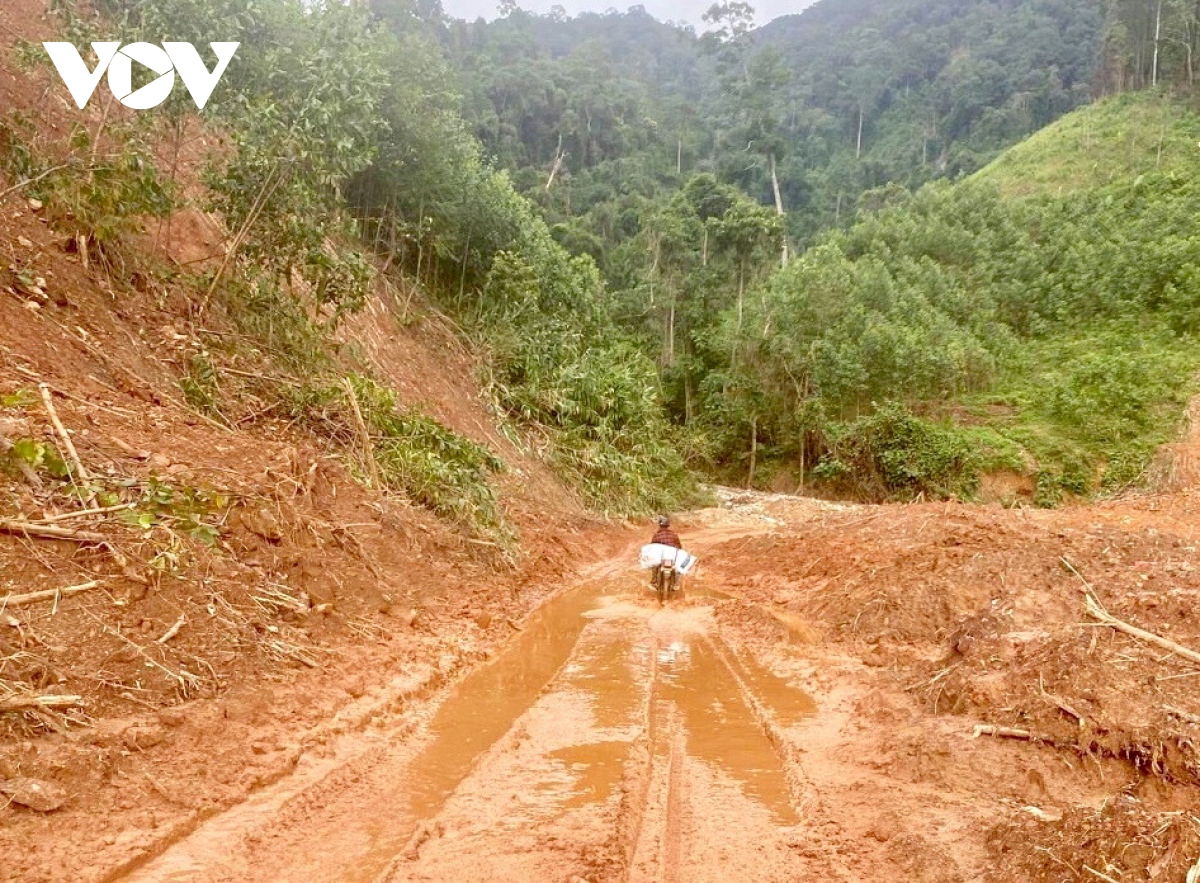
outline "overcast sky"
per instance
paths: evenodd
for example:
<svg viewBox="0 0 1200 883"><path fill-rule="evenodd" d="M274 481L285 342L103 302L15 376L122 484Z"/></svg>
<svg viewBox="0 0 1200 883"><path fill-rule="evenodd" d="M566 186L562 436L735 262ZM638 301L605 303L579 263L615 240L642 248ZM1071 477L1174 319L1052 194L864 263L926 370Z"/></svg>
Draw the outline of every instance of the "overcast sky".
<svg viewBox="0 0 1200 883"><path fill-rule="evenodd" d="M702 26L702 15L712 4L713 0L645 0L641 3L651 15L661 20L694 25L699 30ZM623 11L633 4L625 0L614 2L610 0L517 0L518 6L528 11L541 14L548 13L552 5L562 5L571 17L585 11L600 12L613 8ZM442 0L445 12L452 17L473 20L479 17L491 20L497 17L498 0ZM780 16L798 12L816 0L749 0L756 11L756 21L760 25Z"/></svg>

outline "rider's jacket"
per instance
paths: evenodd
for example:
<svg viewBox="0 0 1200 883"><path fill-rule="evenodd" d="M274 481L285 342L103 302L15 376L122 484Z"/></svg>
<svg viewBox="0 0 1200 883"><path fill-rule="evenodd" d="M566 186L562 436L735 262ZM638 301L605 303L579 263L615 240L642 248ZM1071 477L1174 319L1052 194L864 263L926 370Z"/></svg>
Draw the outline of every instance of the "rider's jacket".
<svg viewBox="0 0 1200 883"><path fill-rule="evenodd" d="M677 548L681 548L681 543L677 534L669 527L660 527L655 534L651 542L655 544L661 544Z"/></svg>

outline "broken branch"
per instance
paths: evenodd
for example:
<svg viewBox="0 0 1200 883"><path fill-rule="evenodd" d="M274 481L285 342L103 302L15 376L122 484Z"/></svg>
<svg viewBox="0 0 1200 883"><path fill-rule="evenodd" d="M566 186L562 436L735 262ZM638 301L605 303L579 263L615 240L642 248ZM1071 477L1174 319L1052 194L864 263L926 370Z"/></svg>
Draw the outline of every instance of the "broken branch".
<svg viewBox="0 0 1200 883"><path fill-rule="evenodd" d="M13 458L17 468L28 483L35 488L39 490L43 486L40 478L30 464L26 462L18 456ZM4 434L2 428L0 428L0 454L9 455L14 449L14 445Z"/></svg>
<svg viewBox="0 0 1200 883"><path fill-rule="evenodd" d="M1053 705L1066 714L1076 719L1080 727L1084 727L1086 723L1084 716L1068 703L1061 697L1046 691L1041 677L1039 675L1039 690L1042 697L1048 702Z"/></svg>
<svg viewBox="0 0 1200 883"><path fill-rule="evenodd" d="M156 660L147 653L145 649L118 631L105 626L103 631L116 637L145 659L149 665L159 670L177 682L181 688L185 690L197 683L200 679L188 672L176 672Z"/></svg>
<svg viewBox="0 0 1200 883"><path fill-rule="evenodd" d="M349 377L343 379L343 385L347 393L359 434L363 452L364 464L369 473L373 488L382 489L382 484L378 466L375 458L372 440L359 405L356 393Z"/></svg>
<svg viewBox="0 0 1200 883"><path fill-rule="evenodd" d="M185 614L181 614L177 620L161 637L157 639L156 643L161 644L165 644L178 634L187 620Z"/></svg>
<svg viewBox="0 0 1200 883"><path fill-rule="evenodd" d="M1200 663L1200 652L1194 651L1175 642L1125 622L1111 615L1090 592L1084 595L1088 613L1101 623L1145 642L1169 651L1193 662Z"/></svg>
<svg viewBox="0 0 1200 883"><path fill-rule="evenodd" d="M90 590L100 585L99 581L94 580L86 583L57 589L42 590L21 594L11 594L0 600L0 610L45 600L54 600L74 594Z"/></svg>
<svg viewBox="0 0 1200 883"><path fill-rule="evenodd" d="M52 174L70 167L73 163L67 163L54 166L46 170L35 176L23 180L11 186L0 192L0 200L12 193L22 189L47 177Z"/></svg>
<svg viewBox="0 0 1200 883"><path fill-rule="evenodd" d="M1200 715L1195 714L1169 705L1163 708L1169 715L1194 724L1200 724Z"/></svg>
<svg viewBox="0 0 1200 883"><path fill-rule="evenodd" d="M91 531L75 530L48 524L38 524L29 522L12 520L0 520L0 533L7 533L29 537L72 540L82 542L106 543L106 539L103 535Z"/></svg>
<svg viewBox="0 0 1200 883"><path fill-rule="evenodd" d="M70 436L60 419L53 404L48 383L40 382L39 388L44 405L55 429L62 441L65 449L75 468L75 474L84 482L90 481L90 475L81 460ZM90 492L84 502L85 508L89 509L93 508L94 492Z"/></svg>
<svg viewBox="0 0 1200 883"><path fill-rule="evenodd" d="M1031 741L1044 741L1039 737L1034 736L1029 730L1018 728L1006 727L987 724L979 724L974 727L972 738L978 738L983 735L988 735L1003 738L1008 738Z"/></svg>
<svg viewBox="0 0 1200 883"><path fill-rule="evenodd" d="M105 514L134 508L136 504L132 503L122 503L116 505L88 510L70 512L34 520L32 523L39 524L50 524L85 516Z"/></svg>
<svg viewBox="0 0 1200 883"><path fill-rule="evenodd" d="M34 710L52 708L66 708L80 706L83 700L80 695L43 695L39 696L13 696L0 699L0 712L7 711L15 711Z"/></svg>

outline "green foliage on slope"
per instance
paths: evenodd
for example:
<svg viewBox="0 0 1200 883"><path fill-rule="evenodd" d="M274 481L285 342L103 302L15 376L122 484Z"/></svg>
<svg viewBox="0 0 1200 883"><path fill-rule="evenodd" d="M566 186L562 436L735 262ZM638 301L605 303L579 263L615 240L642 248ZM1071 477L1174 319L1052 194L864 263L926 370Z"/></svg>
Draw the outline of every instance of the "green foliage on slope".
<svg viewBox="0 0 1200 883"><path fill-rule="evenodd" d="M818 464L840 462L844 421L867 415L891 401L933 420L952 415L959 425L988 427L1020 450L1038 476L1041 501L1053 501L1061 491L1084 493L1133 483L1177 424L1200 358L1196 337L1200 299L1200 240L1192 221L1200 210L1200 159L1175 158L1165 169L1153 170L1158 143L1147 137L1140 158L1130 155L1122 133L1148 112L1164 113L1163 102L1152 96L1084 110L1021 148L1013 166L1063 170L1062 154L1091 114L1107 134L1094 155L1113 157L1116 165L1091 164L1087 172L1098 185L1038 193L1021 186L1021 198L1007 197L999 188L1022 179L1004 176L1004 162L957 186L932 185L864 217L776 273L750 305L741 333L728 332L732 345L744 348L761 453ZM884 480L897 494L915 490L912 481ZM945 485L929 465L926 492ZM1114 125L1123 108L1129 111L1126 125ZM925 435L914 433L914 446L927 447Z"/></svg>
<svg viewBox="0 0 1200 883"><path fill-rule="evenodd" d="M825 228L850 221L860 193L895 181L913 187L933 179L973 172L1016 141L1091 99L1104 16L1091 0L1024 0L1003 4L949 0L822 0L796 15L784 16L756 30L746 4L718 3L709 12L714 30L704 35L657 22L642 9L575 16L535 15L518 9L491 23L431 19L462 79L466 116L488 153L512 172L518 189L540 204L565 244L595 256L610 279L619 275L612 251L636 232L636 219L676 191L693 173L711 173L767 206L779 201L786 215L788 236L802 245Z"/></svg>
<svg viewBox="0 0 1200 883"><path fill-rule="evenodd" d="M1090 106L1085 112L1072 114L1009 149L973 177L993 184L1005 195L1064 195L1155 172L1192 173L1200 156L1200 115L1186 100L1158 93L1125 93Z"/></svg>
<svg viewBox="0 0 1200 883"><path fill-rule="evenodd" d="M203 114L211 130L225 137L205 169L206 194L200 207L218 213L228 229L227 250L219 267L195 278L197 314L221 304L243 331L250 332L294 371L309 376L322 414L334 400L318 394L334 366L326 333L345 314L363 306L374 271L367 252L412 277L492 355L497 406L547 443L551 459L594 503L619 512L671 506L694 489L659 406L656 378L649 360L620 339L603 282L590 257L573 257L554 238L539 214L488 161L460 115L460 101L421 6L401 0L348 5L332 0L215 0L101 0L97 11L68 1L64 6L69 35L79 43L112 26L127 40L186 40L204 48L212 33L244 43ZM379 466L391 485L445 517L496 530L503 527L488 482L492 455L396 404L392 393L363 378L358 386ZM146 142L179 151L191 106L183 89L157 112L141 115L139 133ZM181 384L193 406L220 416L218 391L206 366L195 365ZM181 206L182 195L164 189L160 214ZM121 216L132 230L146 209L133 206Z"/></svg>

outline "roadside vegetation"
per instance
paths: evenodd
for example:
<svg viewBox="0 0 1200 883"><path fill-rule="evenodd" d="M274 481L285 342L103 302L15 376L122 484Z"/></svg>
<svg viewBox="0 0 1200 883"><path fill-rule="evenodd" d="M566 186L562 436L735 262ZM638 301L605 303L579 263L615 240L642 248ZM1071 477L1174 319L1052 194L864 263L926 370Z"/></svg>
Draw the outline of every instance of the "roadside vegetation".
<svg viewBox="0 0 1200 883"><path fill-rule="evenodd" d="M873 62L857 29L861 87L811 79L782 23L753 38L741 4L717 4L704 40L683 32L649 93L645 53L634 52L623 88L594 93L580 72L667 39L667 31L630 32L635 13L565 22L515 11L492 26L453 26L436 7L391 0L361 6L270 0L264 3L103 0L95 7L62 3L69 38L81 45L113 25L129 38L195 41L232 21L255 42L228 71L204 118L222 146L203 161L204 193L183 193L177 163L191 122L182 90L160 113L108 119L52 142L17 113L0 121L4 165L85 257L127 283L142 272L123 244L144 219L191 206L220 215L229 233L223 255L201 267L154 268L191 290L193 318L219 310L276 370L274 390L258 390L264 411L340 441L365 480L395 489L470 530L507 534L492 484L496 455L407 409L348 351L335 352L330 333L365 304L380 273L406 276L484 356L481 380L518 443L545 456L593 506L608 512L646 512L696 500L696 475L755 486L804 487L875 499L974 494L991 471L1023 475L1037 504L1122 488L1142 480L1154 449L1174 433L1196 369L1197 242L1188 230L1198 207L1189 101L1157 89L1121 95L1066 116L966 180L929 180L976 168L1014 140L1082 102L1083 55L1104 34L1096 75L1122 72L1122 87L1144 87L1144 41L1132 3L1064 31L1058 54L1070 81L1038 84L1038 99L1000 125L988 98L959 84L963 105L952 111L938 98L953 85L953 10L937 10L938 41L913 43L911 9L890 20L904 38ZM179 383L186 402L213 420L231 417L216 343L188 362ZM983 59L1008 50L1016 21L966 9L962 28L999 28ZM799 169L789 160L800 126L827 148L827 166ZM539 72L550 77L554 101L508 104L514 86ZM1152 81L1179 83L1191 74L1180 51L1155 56ZM792 113L796 103L853 122L853 141ZM932 115L918 158L903 108ZM591 59L577 43L605 20L616 29ZM827 218L835 173L852 147L857 177L838 183L834 219ZM674 134L630 127L653 103ZM484 62L519 47L513 83ZM1018 55L1031 71L1056 51L1052 40ZM928 49L928 75L901 77L895 72ZM712 88L689 104L691 72ZM804 226L795 208L801 190L813 199ZM885 173L869 166L904 140ZM993 100L1007 102L1017 85L1008 78ZM1040 12L1059 22L1069 5Z"/></svg>
<svg viewBox="0 0 1200 883"><path fill-rule="evenodd" d="M1081 495L1124 487L1140 479L1155 449L1175 433L1200 362L1196 320L1199 243L1188 221L1200 207L1194 175L1172 168L1069 193L1002 197L998 172L952 186L931 185L915 194L891 194L892 204L865 214L851 230L834 234L780 271L751 299L727 350L740 353L746 406L740 418L743 427L754 426L761 460L764 447L783 461L811 464L818 478L874 480L840 455L845 445L879 447L874 457L902 457L910 466L880 487L899 494L946 493L952 473L957 490L969 492L981 472L996 469L1033 472L1039 503L1054 503L1065 493ZM928 425L920 431L878 433L882 426L894 426L900 407ZM1052 162L1054 143L1043 132L1044 156ZM990 443L977 434L988 428Z"/></svg>
<svg viewBox="0 0 1200 883"><path fill-rule="evenodd" d="M698 493L659 402L655 365L619 334L603 283L590 258L570 256L504 174L490 165L463 121L438 46L409 27L409 9L402 4L370 10L338 4L104 1L95 5L60 3L68 37L80 46L115 27L127 41L169 37L205 46L206 36L234 21L240 34L254 33L253 50L240 53L205 112L206 125L223 146L203 161L204 194L184 196L175 167L189 127L187 98L180 89L161 112L84 126L66 140L46 138L25 118L10 113L0 128L6 170L90 259L98 261L118 289L141 270L122 243L149 218L190 206L219 214L229 233L223 256L201 268L151 268L193 292L191 312L199 320L220 310L254 354L273 366L252 386L265 410L340 443L364 480L400 492L464 528L510 545L513 539L491 481L502 465L498 455L404 405L350 353L334 348L331 336L344 318L363 307L380 273L401 274L423 288L431 309L445 311L485 357L484 381L501 416L537 447L594 506L617 513L675 507ZM231 418L230 392L251 385L223 377L222 363L237 346L216 341L188 362L179 387L194 409L219 422Z"/></svg>

